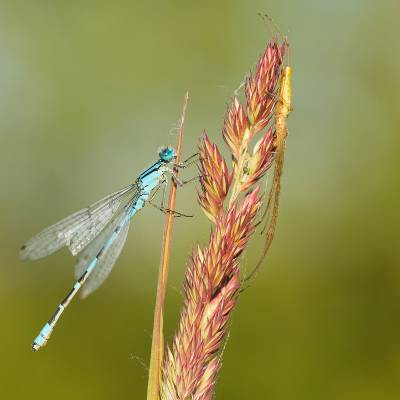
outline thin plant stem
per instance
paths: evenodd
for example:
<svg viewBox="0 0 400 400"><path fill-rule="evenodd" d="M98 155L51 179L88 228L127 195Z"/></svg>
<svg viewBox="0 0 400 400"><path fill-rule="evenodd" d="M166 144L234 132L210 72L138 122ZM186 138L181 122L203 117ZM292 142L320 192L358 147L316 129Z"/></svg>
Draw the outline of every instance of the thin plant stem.
<svg viewBox="0 0 400 400"><path fill-rule="evenodd" d="M171 242L172 236L172 230L174 218L174 212L169 212L166 217L159 270L153 328L150 363L147 394L147 400L159 400L159 394L161 371L163 360L164 345L163 324L163 314L168 277L170 265ZM180 122L176 152L177 156L176 161L177 165L180 161L182 146L183 132L186 110L189 97L186 92L184 99ZM172 211L175 209L177 184L172 180L171 188L169 194L168 209ZM174 167L174 173L178 175L178 169Z"/></svg>

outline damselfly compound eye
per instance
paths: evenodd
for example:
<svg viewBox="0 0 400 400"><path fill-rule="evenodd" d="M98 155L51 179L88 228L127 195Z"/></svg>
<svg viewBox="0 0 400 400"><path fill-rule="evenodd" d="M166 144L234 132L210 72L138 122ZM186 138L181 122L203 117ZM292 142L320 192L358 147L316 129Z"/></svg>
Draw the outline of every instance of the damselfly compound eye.
<svg viewBox="0 0 400 400"><path fill-rule="evenodd" d="M166 162L169 162L176 157L176 152L174 148L168 146L164 146L159 149L159 155L160 159Z"/></svg>

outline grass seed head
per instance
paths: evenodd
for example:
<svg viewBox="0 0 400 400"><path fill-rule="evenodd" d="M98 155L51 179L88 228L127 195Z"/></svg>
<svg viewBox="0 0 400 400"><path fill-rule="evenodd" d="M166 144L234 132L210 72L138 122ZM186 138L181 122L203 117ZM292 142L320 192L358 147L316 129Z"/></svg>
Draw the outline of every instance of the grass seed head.
<svg viewBox="0 0 400 400"><path fill-rule="evenodd" d="M218 372L221 366L221 353L227 334L230 317L236 305L241 285L239 256L245 249L255 229L255 223L262 201L256 184L263 177L274 161L274 148L275 132L273 128L266 129L272 118L277 96L277 84L280 78L286 45L272 39L257 65L254 73L249 75L245 84L245 105L241 104L238 98L234 97L225 117L222 133L232 155L233 169L229 171L226 162L217 146L205 135L199 146L201 186L198 196L199 203L207 216L214 224L207 247L195 247L187 266L184 287L184 305L181 312L179 326L173 340L172 347L167 349L164 361L161 386L161 400L212 400ZM265 131L251 151L249 149L252 139L261 131ZM230 200L226 201L230 191Z"/></svg>
<svg viewBox="0 0 400 400"><path fill-rule="evenodd" d="M185 297L183 310L181 314L179 327L173 341L172 349L167 351L163 370L162 399L211 399L221 360L218 353L222 346L227 332L227 325L232 311L236 303L240 287L239 267L237 259L245 247L251 235L254 231L254 221L260 206L260 200L257 188L244 198L240 208L235 204L225 213L220 213L217 218L215 227L207 247L203 249L199 247L194 250L187 269L184 291Z"/></svg>

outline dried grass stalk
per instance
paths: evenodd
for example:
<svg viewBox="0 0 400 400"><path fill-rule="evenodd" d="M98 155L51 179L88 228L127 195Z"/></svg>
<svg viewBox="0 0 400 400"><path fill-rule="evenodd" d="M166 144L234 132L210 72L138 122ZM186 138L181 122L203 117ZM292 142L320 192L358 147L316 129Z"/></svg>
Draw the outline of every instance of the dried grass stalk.
<svg viewBox="0 0 400 400"><path fill-rule="evenodd" d="M155 400L159 398L160 386L160 376L163 362L164 348L163 321L163 316L165 299L169 270L170 254L172 235L172 229L174 218L173 212L167 214L164 229L163 242L158 277L156 301L155 307L149 371L148 381L147 396L147 400ZM178 141L176 150L177 154L176 161L179 164L181 155L183 136L183 131L187 106L190 94L186 93L184 98L183 107L180 120L179 128ZM177 186L173 181L170 191L167 208L173 211L175 208ZM177 175L179 171L175 168L174 173Z"/></svg>
<svg viewBox="0 0 400 400"><path fill-rule="evenodd" d="M222 133L232 155L232 173L217 146L205 135L199 147L200 160L201 189L199 195L199 203L206 215L214 225L208 245L194 250L187 266L184 288L184 305L181 312L179 326L173 340L172 347L167 349L164 361L160 394L161 400L204 400L212 399L218 372L221 366L221 352L227 333L229 320L237 301L241 285L239 257L247 245L256 225L255 221L263 200L256 184L271 166L274 159L274 149L275 131L273 127L267 129L272 119L285 50L286 46L273 39L268 45L253 74L250 74L245 83L245 104L241 104L238 98L234 97L226 115ZM257 136L261 136L250 151L251 141ZM229 190L232 194L227 202Z"/></svg>

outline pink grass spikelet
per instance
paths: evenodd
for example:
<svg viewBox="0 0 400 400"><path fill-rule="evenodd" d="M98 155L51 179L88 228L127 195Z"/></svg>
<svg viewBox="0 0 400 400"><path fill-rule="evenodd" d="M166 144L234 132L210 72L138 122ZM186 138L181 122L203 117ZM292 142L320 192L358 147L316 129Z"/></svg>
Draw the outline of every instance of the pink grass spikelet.
<svg viewBox="0 0 400 400"><path fill-rule="evenodd" d="M201 165L200 169L201 179L200 181L202 189L198 196L199 202L203 210L209 219L215 223L218 214L222 207L229 190L232 180L233 175L229 171L225 160L222 156L217 146L211 143L206 134L199 148L200 160Z"/></svg>
<svg viewBox="0 0 400 400"><path fill-rule="evenodd" d="M245 137L248 124L247 116L242 105L241 105L236 97L233 97L231 108L227 110L227 114L224 122L223 133L223 137L230 149L234 160L239 160L242 149L249 140L249 136Z"/></svg>
<svg viewBox="0 0 400 400"><path fill-rule="evenodd" d="M254 147L253 154L248 156L244 164L240 184L240 191L243 192L252 186L261 178L265 175L266 171L270 168L273 161L273 140L274 136L271 128L265 133L264 137L259 140Z"/></svg>
<svg viewBox="0 0 400 400"><path fill-rule="evenodd" d="M248 117L251 124L256 132L262 130L269 122L272 116L272 112L275 102L275 92L276 86L279 80L280 72L280 68L283 61L283 57L285 50L284 46L272 41L267 47L264 54L257 65L255 74L248 77L245 86L245 92L246 96Z"/></svg>

